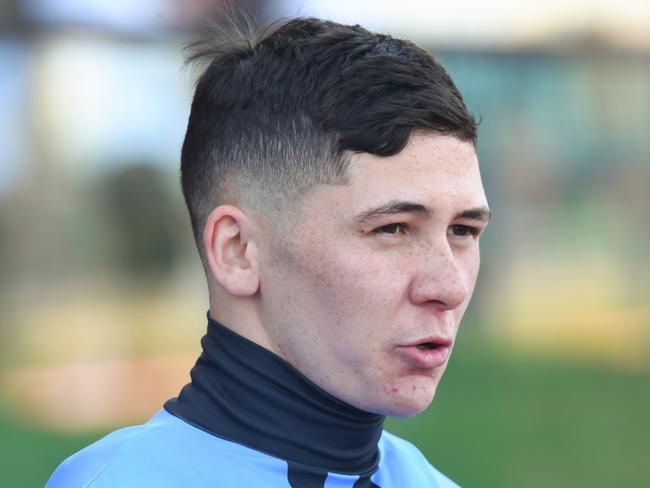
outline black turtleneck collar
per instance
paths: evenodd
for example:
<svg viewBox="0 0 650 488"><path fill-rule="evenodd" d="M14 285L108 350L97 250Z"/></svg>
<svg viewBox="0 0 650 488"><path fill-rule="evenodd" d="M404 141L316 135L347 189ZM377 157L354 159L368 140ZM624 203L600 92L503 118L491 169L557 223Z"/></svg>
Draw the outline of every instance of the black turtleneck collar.
<svg viewBox="0 0 650 488"><path fill-rule="evenodd" d="M176 416L212 434L289 461L329 471L354 474L369 473L375 469L378 461L377 443L382 432L384 417L360 410L334 397L318 387L291 365L273 353L216 322L208 315L208 330L202 341L203 352L191 372L191 382L182 389L178 397L166 402L165 409Z"/></svg>

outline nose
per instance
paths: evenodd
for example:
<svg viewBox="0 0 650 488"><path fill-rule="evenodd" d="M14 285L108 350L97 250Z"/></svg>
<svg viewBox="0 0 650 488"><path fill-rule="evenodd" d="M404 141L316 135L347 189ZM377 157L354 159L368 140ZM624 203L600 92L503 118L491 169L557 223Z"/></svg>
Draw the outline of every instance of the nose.
<svg viewBox="0 0 650 488"><path fill-rule="evenodd" d="M441 310L452 310L463 304L471 292L470 278L458 261L449 245L444 243L434 249L430 249L425 253L421 269L417 270L411 283L410 298L412 302L419 305L430 304Z"/></svg>

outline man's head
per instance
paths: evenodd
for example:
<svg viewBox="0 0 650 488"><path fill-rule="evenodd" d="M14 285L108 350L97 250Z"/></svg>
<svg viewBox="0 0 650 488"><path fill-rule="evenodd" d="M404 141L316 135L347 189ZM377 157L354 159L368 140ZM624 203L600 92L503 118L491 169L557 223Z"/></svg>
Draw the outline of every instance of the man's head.
<svg viewBox="0 0 650 488"><path fill-rule="evenodd" d="M411 43L348 26L312 19L298 19L286 23L256 38L197 43L196 57L208 56L210 61L197 86L182 154L182 185L197 242L210 284L211 312L215 318L286 359L324 390L359 408L383 414L410 415L424 409L433 397L461 318L472 293L479 266L478 237L489 216L476 159L476 124L446 71L425 52Z"/></svg>
<svg viewBox="0 0 650 488"><path fill-rule="evenodd" d="M476 143L476 125L448 74L428 53L409 42L369 32L358 26L347 26L315 19L295 19L257 36L241 34L226 30L195 44L192 59L205 59L209 62L197 85L182 153L182 184L196 239L200 244L207 215L218 205L226 203L248 206L276 220L286 212L300 207L299 200L313 185L343 183L352 153L367 153L386 156L395 155L405 147L412 131L416 129L455 136L464 141Z"/></svg>

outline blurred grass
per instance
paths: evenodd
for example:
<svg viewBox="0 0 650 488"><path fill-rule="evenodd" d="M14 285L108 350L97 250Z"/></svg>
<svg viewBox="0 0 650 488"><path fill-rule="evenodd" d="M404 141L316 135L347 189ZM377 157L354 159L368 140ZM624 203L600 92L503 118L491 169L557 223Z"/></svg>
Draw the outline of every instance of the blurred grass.
<svg viewBox="0 0 650 488"><path fill-rule="evenodd" d="M650 431L650 372L630 372L532 357L523 358L484 349L477 343L465 343L461 340L432 406L424 414L405 420L390 419L386 425L389 430L414 442L435 466L462 486L473 487L646 487L650 486L650 449L647 436Z"/></svg>
<svg viewBox="0 0 650 488"><path fill-rule="evenodd" d="M9 488L27 488L42 487L58 464L66 457L103 435L95 432L75 433L53 432L30 426L26 422L18 420L3 410L0 410L0 456L2 460L2 477L1 486Z"/></svg>
<svg viewBox="0 0 650 488"><path fill-rule="evenodd" d="M515 357L497 352L493 347L482 345L475 334L474 340L461 339L433 405L424 414L405 420L388 420L387 429L416 443L436 467L463 486L472 487L650 487L650 449L646 440L650 425L650 372L628 372L531 357ZM77 450L102 436L104 432L69 433L48 431L31 426L0 410L0 456L3 460L3 486L14 488L42 486L58 463Z"/></svg>

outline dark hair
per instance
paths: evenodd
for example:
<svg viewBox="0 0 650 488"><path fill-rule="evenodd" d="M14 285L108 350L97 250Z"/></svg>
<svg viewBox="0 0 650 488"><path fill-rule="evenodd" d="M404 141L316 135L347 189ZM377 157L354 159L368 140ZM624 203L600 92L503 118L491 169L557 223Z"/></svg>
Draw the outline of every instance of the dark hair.
<svg viewBox="0 0 650 488"><path fill-rule="evenodd" d="M182 151L181 177L183 190L199 249L203 256L201 238L207 215L221 203L245 203L267 215L274 215L315 184L344 183L350 155L359 151L387 157L404 149L413 130L453 135L464 141L476 142L476 123L446 70L429 54L411 42L373 33L359 26L349 26L311 18L298 18L277 25L256 36L224 28L191 45L190 60L205 59L209 64L198 81Z"/></svg>

